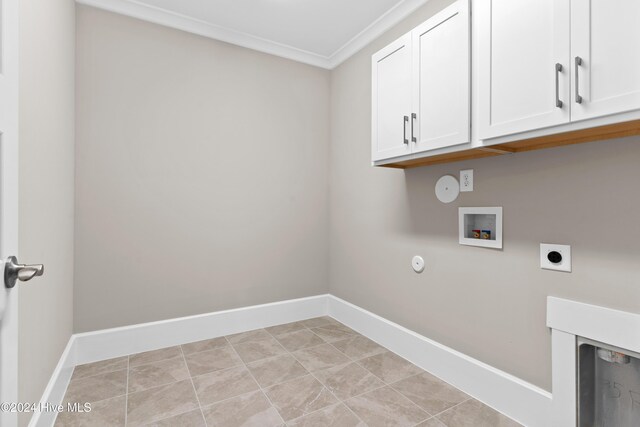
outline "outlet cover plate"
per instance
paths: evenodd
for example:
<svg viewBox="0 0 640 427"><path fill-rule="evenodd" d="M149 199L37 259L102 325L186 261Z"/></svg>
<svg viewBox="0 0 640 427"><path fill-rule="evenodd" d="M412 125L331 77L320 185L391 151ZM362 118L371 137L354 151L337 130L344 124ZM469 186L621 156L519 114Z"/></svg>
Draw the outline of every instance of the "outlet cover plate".
<svg viewBox="0 0 640 427"><path fill-rule="evenodd" d="M567 245L540 243L540 267L544 269L568 272L572 272L571 257L571 246ZM558 251L562 256L562 260L558 263L553 263L547 259L547 254L553 251Z"/></svg>
<svg viewBox="0 0 640 427"><path fill-rule="evenodd" d="M464 170L460 171L460 192L472 192L474 188L473 175L474 170L472 168L468 170Z"/></svg>

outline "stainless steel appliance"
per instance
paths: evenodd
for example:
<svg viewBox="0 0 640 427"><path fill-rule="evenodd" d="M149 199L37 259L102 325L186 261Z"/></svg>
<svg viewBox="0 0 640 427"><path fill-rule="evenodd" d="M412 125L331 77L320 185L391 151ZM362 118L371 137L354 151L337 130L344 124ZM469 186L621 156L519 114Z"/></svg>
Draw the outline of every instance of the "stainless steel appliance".
<svg viewBox="0 0 640 427"><path fill-rule="evenodd" d="M640 427L640 354L582 338L579 338L578 346L578 427Z"/></svg>

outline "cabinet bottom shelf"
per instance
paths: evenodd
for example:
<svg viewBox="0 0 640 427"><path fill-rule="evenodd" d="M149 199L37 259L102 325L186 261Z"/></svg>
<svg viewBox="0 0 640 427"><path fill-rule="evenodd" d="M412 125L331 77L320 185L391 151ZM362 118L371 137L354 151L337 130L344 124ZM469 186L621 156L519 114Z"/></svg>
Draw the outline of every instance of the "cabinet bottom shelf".
<svg viewBox="0 0 640 427"><path fill-rule="evenodd" d="M636 135L640 135L640 119L626 122L579 130L516 141L443 154L379 165L381 167L406 169L416 167L455 162L474 159L542 149L617 138Z"/></svg>

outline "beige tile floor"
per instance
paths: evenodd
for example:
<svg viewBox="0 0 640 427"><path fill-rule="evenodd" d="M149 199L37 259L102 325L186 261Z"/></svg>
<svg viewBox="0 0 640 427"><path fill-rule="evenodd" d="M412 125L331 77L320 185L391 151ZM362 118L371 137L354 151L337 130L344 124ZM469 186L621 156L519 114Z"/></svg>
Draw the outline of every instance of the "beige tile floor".
<svg viewBox="0 0 640 427"><path fill-rule="evenodd" d="M433 427L512 427L518 424L329 317L322 317L93 363L76 366L64 402L91 402L92 410L87 413L60 413L55 426L236 426L410 426Z"/></svg>

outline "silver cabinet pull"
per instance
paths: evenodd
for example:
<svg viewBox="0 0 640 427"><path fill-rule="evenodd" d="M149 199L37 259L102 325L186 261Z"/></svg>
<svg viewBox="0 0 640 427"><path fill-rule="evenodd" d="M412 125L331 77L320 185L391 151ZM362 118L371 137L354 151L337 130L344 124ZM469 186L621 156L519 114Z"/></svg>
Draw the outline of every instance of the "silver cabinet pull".
<svg viewBox="0 0 640 427"><path fill-rule="evenodd" d="M579 93L579 68L582 64L582 58L576 55L575 60L575 102L579 104L581 104L583 99L581 95Z"/></svg>
<svg viewBox="0 0 640 427"><path fill-rule="evenodd" d="M406 128L409 121L409 117L408 116L404 116L403 123L403 134L404 144L407 144L408 146L409 141L407 138L406 132Z"/></svg>
<svg viewBox="0 0 640 427"><path fill-rule="evenodd" d="M19 264L18 265L16 256L11 256L6 259L5 264L4 279L6 288L13 288L15 285L17 280L23 281L28 281L37 276L42 276L44 272L44 265L40 264L29 265Z"/></svg>
<svg viewBox="0 0 640 427"><path fill-rule="evenodd" d="M417 117L417 115L416 113L412 113L411 116L412 121L411 122L411 138L412 142L417 142L417 138L414 135L414 124Z"/></svg>
<svg viewBox="0 0 640 427"><path fill-rule="evenodd" d="M562 108L564 103L560 100L559 95L559 74L563 71L563 67L560 63L556 63L555 66L555 96L556 104L555 104L557 108Z"/></svg>

